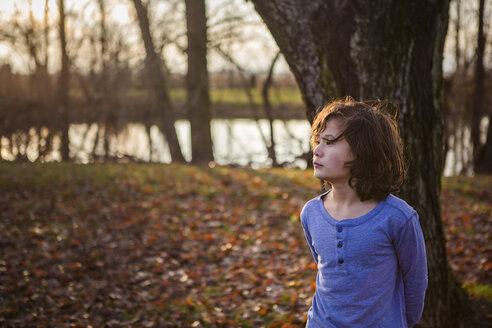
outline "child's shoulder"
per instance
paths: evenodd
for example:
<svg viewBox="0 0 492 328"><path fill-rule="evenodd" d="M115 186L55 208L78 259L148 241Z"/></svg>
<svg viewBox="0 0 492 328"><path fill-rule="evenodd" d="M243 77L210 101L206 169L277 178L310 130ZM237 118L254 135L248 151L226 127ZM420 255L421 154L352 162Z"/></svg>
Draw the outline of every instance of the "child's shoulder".
<svg viewBox="0 0 492 328"><path fill-rule="evenodd" d="M402 232L408 227L412 230L419 226L420 222L418 214L412 206L411 206L405 201L394 195L390 194L385 201L387 205L384 207L386 212L383 216L385 219L384 221L387 227L389 235L395 240L401 236Z"/></svg>
<svg viewBox="0 0 492 328"><path fill-rule="evenodd" d="M393 211L394 211L399 214L404 218L407 219L416 215L417 213L414 208L410 206L407 202L400 198L392 194L390 194L385 200L388 210Z"/></svg>
<svg viewBox="0 0 492 328"><path fill-rule="evenodd" d="M325 192L307 201L303 207L301 212L301 216L302 216L308 212L315 211L319 209L319 202L322 202L321 197L322 197L328 192Z"/></svg>
<svg viewBox="0 0 492 328"><path fill-rule="evenodd" d="M330 191L327 191L309 200L305 203L304 208L309 208L314 206L318 206L316 204L322 200L320 199Z"/></svg>

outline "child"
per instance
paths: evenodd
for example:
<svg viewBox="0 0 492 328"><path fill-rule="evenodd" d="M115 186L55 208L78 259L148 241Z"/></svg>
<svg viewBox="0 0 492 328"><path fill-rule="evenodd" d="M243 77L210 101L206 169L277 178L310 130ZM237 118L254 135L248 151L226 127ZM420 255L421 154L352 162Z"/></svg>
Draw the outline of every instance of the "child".
<svg viewBox="0 0 492 328"><path fill-rule="evenodd" d="M401 142L396 124L392 118L377 108L347 98L328 105L317 115L313 124L311 141L314 157L314 176L332 185L329 191L307 202L301 213L301 220L307 240L318 268L315 293L308 314L307 327L379 327L411 327L418 322L422 314L427 280L426 251L417 212L405 202L390 193L399 189L404 175Z"/></svg>

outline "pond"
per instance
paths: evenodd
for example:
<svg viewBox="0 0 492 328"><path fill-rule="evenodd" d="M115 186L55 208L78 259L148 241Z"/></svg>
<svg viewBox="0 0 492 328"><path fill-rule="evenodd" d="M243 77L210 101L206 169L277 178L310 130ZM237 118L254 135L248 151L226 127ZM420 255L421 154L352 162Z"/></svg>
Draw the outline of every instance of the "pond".
<svg viewBox="0 0 492 328"><path fill-rule="evenodd" d="M268 155L266 144L270 138L269 122L265 119L256 120L248 119L212 119L211 126L214 160L217 165L233 165L250 166L254 168L270 167L272 163ZM146 162L171 163L171 158L165 138L159 128L155 125L147 129L142 123L127 123L108 137L108 144L109 156L119 158L128 157ZM307 164L305 160L298 158L309 150L309 140L310 126L307 120L274 120L273 125L276 157L279 163L288 163L287 167L300 168L306 168ZM77 163L89 163L94 155L102 158L105 154L103 138L97 138L98 134L104 131L96 123L90 124L71 124L69 131L70 145L70 156ZM457 148L453 135L450 139L451 148L446 157L444 172L445 176L462 173L463 162L471 161L470 152L469 129L464 129L465 138L459 153L455 152ZM188 162L191 158L190 124L187 120L178 120L175 125L183 155ZM25 152L29 160L35 160L38 156L38 135L33 127L29 132L30 136L27 149L22 149L11 148L14 154L19 151ZM53 141L54 150L45 157L45 161L61 161L61 156L59 150L60 140L56 136ZM16 157L9 150L7 138L2 138L2 158L6 160L12 160ZM18 135L17 138L26 139L26 135ZM48 134L44 127L40 134Z"/></svg>
<svg viewBox="0 0 492 328"><path fill-rule="evenodd" d="M249 119L213 119L211 123L211 130L215 163L219 165L248 165L256 168L272 166L264 140L270 140L270 133L268 120L264 119L257 121ZM113 157L123 157L128 156L138 160L152 162L169 163L171 159L168 147L165 138L159 128L155 125L147 129L142 123L127 123L116 132L108 137L108 143L109 155ZM290 167L306 168L306 160L296 159L309 149L309 140L310 126L307 120L274 120L273 125L276 156L279 163L288 162ZM105 154L103 138L97 138L98 134L104 131L96 123L90 124L83 124L71 124L69 129L70 149L70 157L77 163L89 163L93 154L102 158ZM191 160L191 154L190 123L186 120L178 120L175 125L183 154L186 160ZM14 154L18 151L25 152L29 160L35 160L38 156L38 143L40 139L37 135L35 129L31 129L27 149L13 149ZM60 141L59 137L55 137L53 142L55 150L46 156L46 161L58 161L62 159L59 150ZM2 137L2 158L8 160L14 159L14 155L8 151L8 139ZM42 129L41 134L47 134L46 129ZM16 136L22 139L26 136Z"/></svg>

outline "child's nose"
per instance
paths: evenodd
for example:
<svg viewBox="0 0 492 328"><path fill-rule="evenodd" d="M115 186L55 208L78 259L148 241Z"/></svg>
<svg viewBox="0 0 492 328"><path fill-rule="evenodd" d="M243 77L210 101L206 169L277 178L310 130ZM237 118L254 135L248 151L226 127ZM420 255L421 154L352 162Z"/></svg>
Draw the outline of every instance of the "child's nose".
<svg viewBox="0 0 492 328"><path fill-rule="evenodd" d="M323 154L322 153L319 146L321 145L319 144L318 144L313 151L313 154L318 157L319 157Z"/></svg>

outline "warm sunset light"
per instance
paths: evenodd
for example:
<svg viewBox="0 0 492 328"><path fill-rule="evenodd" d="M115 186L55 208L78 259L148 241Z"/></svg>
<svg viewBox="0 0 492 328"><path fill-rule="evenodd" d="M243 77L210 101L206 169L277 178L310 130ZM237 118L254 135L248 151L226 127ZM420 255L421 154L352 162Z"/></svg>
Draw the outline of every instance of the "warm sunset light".
<svg viewBox="0 0 492 328"><path fill-rule="evenodd" d="M492 261L490 254L492 209L492 0L377 0L0 0L0 327L261 327L294 328L333 327L492 327Z"/></svg>
<svg viewBox="0 0 492 328"><path fill-rule="evenodd" d="M14 14L18 14L26 18L31 10L33 18L40 21L44 19L46 4L48 7L48 16L52 19L58 15L57 8L57 0L0 0L0 17L4 18L13 16ZM106 1L107 5L111 10L111 18L118 21L125 22L130 19L129 12L128 12L130 1L120 1L116 2L112 1ZM68 7L76 10L80 8L84 8L97 5L95 1L86 0L70 1L64 1Z"/></svg>
<svg viewBox="0 0 492 328"><path fill-rule="evenodd" d="M0 3L0 15L5 15L8 17L18 13L23 16L29 15L29 10L31 10L33 17L37 20L42 20L45 14L45 10L46 2L48 5L48 11L50 16L56 9L56 1L36 0L2 0Z"/></svg>

